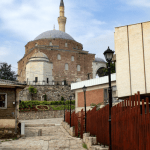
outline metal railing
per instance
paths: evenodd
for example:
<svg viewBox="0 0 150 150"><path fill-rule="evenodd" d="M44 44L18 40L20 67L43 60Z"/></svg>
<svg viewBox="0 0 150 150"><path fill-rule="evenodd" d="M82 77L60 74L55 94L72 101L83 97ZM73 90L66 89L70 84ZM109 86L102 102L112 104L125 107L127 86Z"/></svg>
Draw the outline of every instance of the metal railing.
<svg viewBox="0 0 150 150"><path fill-rule="evenodd" d="M0 79L0 84L9 85L9 84L14 85L26 85L26 82L13 81L9 80Z"/></svg>
<svg viewBox="0 0 150 150"><path fill-rule="evenodd" d="M67 85L71 85L71 83L75 83L75 81L48 81L50 82L42 81L36 81L38 82L32 81L27 81L26 84L29 85L62 85L63 86Z"/></svg>

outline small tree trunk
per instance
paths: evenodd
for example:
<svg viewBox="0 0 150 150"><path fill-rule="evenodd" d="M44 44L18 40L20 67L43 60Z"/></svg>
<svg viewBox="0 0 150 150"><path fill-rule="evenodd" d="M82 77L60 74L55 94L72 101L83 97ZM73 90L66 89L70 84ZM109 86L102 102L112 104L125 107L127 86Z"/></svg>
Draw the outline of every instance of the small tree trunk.
<svg viewBox="0 0 150 150"><path fill-rule="evenodd" d="M31 95L33 101L33 92Z"/></svg>

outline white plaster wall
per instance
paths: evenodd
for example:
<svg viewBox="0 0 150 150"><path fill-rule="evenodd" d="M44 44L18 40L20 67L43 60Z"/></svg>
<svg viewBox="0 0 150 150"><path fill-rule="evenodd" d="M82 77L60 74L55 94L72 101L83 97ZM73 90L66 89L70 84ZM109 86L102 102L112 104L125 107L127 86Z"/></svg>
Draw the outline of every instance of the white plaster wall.
<svg viewBox="0 0 150 150"><path fill-rule="evenodd" d="M131 79L132 95L133 95L138 92L139 90L141 94L144 94L146 92L145 89L145 84L144 69L143 50L142 39L142 35L141 24L135 24L137 25L133 25L129 26L129 44L130 58L131 74Z"/></svg>
<svg viewBox="0 0 150 150"><path fill-rule="evenodd" d="M52 81L53 77L52 79L52 64L48 62L35 61L31 62L33 61L29 62L26 66L26 82L28 77L28 81L30 81L30 83L34 83L32 82L35 81L35 77L38 77L38 81L41 81L37 84L41 83L39 84L43 84L42 82L44 79L46 85L47 78L49 78L49 81Z"/></svg>
<svg viewBox="0 0 150 150"><path fill-rule="evenodd" d="M116 61L116 75L117 87L117 91L118 97L121 97L126 96L131 94L130 85L130 78L129 63L128 42L127 26L123 27L115 28L115 45Z"/></svg>
<svg viewBox="0 0 150 150"><path fill-rule="evenodd" d="M102 67L105 67L106 69L106 63L98 62L92 62L93 74L93 78L96 78L96 74L98 69Z"/></svg>
<svg viewBox="0 0 150 150"><path fill-rule="evenodd" d="M51 83L53 79L52 74L52 64L45 62L44 61L43 68L43 72L44 76L43 74L43 80L47 81L47 78L49 78L49 80Z"/></svg>
<svg viewBox="0 0 150 150"><path fill-rule="evenodd" d="M144 50L145 64L145 71L146 77L145 75L146 79L146 87L147 93L150 93L150 22L145 22L147 23L143 23L143 34L144 46Z"/></svg>

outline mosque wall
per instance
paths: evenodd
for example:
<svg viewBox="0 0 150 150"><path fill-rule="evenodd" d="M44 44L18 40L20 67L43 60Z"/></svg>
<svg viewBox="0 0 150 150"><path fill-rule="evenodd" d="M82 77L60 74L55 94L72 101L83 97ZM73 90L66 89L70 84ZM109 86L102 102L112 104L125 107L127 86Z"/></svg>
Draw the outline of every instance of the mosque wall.
<svg viewBox="0 0 150 150"><path fill-rule="evenodd" d="M52 81L52 67L50 63L37 61L35 62L29 62L26 66L26 81L28 81L28 83L33 83L34 80L35 82L35 77L36 77L39 79L37 80L41 82L41 86L43 81L47 82L47 80L48 78L48 81Z"/></svg>
<svg viewBox="0 0 150 150"><path fill-rule="evenodd" d="M92 62L93 73L92 71L93 75L93 78L96 78L96 74L98 70L98 69L103 67L106 68L106 63L100 62Z"/></svg>
<svg viewBox="0 0 150 150"><path fill-rule="evenodd" d="M36 44L40 46L41 46L52 49L61 49L70 50L74 50L81 51L83 49L83 45L82 44L72 40L62 39L39 39L41 40L36 40L28 42L25 47L25 55L26 55L31 51L32 51L33 48L36 47ZM50 42L52 42L52 46L50 46ZM65 47L65 43L67 43L67 47Z"/></svg>
<svg viewBox="0 0 150 150"><path fill-rule="evenodd" d="M67 81L86 80L87 78L87 74L93 72L92 63L95 59L95 54L90 54L86 51L82 51L82 44L68 40L68 46L69 47L65 47L65 43L67 40L61 40L65 42L63 44L58 40L54 40L53 47L47 46L43 46L49 43L49 40L45 39L46 40L38 40L38 46L35 46L35 41L28 43L26 47L32 48L29 52L25 54L23 58L18 62L18 68L19 68L18 72L19 78L18 76L19 81L26 81L26 72L27 72L26 68L26 64L30 58L35 52L35 51L39 50L48 56L49 60L53 65L52 75L53 79L53 80L58 81L67 80ZM61 60L58 60L57 58L58 54L61 55ZM68 64L68 70L65 70L65 64ZM73 47L77 46L78 45L79 50L75 49L73 49ZM80 71L77 71L77 66L80 65ZM71 60L71 57L74 56L74 61ZM93 78L93 74L91 74L90 78ZM59 41L60 43L59 49L57 43L58 43L59 45ZM72 49L73 50L68 49L72 47ZM69 42L71 42L70 44L69 46Z"/></svg>

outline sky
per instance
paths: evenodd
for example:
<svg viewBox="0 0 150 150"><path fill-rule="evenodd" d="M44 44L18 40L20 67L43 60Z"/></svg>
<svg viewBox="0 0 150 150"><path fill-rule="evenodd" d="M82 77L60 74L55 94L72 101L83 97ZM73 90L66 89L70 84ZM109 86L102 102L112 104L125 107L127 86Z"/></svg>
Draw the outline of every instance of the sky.
<svg viewBox="0 0 150 150"><path fill-rule="evenodd" d="M74 38L78 42L83 44L83 50L89 51L89 53L96 54L96 57L104 58L103 54L105 50L109 47L115 51L114 42L114 37L115 27L123 26L133 24L150 21L150 0L64 0L65 10L65 15L67 18L66 28L66 32ZM18 65L17 62L24 56L25 52L25 46L29 41L33 41L38 35L44 32L49 30L53 30L55 24L55 29L59 30L57 18L59 17L59 10L60 0L0 0L0 62L6 62L12 65L12 69L17 72Z"/></svg>

